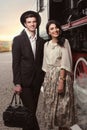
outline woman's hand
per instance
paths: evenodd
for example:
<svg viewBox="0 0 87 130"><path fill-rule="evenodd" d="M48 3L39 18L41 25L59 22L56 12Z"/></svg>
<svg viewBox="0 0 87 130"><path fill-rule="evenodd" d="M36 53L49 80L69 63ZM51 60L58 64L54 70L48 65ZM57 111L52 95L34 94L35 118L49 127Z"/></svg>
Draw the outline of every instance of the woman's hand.
<svg viewBox="0 0 87 130"><path fill-rule="evenodd" d="M59 81L58 88L58 93L60 93L60 94L64 92L64 86L65 88L64 84L65 86L66 74L66 70L62 68L60 71Z"/></svg>
<svg viewBox="0 0 87 130"><path fill-rule="evenodd" d="M21 84L20 86L19 84L14 87L14 92L18 94L20 94L22 90Z"/></svg>
<svg viewBox="0 0 87 130"><path fill-rule="evenodd" d="M61 78L59 81L58 88L58 93L60 94L64 92L64 82Z"/></svg>

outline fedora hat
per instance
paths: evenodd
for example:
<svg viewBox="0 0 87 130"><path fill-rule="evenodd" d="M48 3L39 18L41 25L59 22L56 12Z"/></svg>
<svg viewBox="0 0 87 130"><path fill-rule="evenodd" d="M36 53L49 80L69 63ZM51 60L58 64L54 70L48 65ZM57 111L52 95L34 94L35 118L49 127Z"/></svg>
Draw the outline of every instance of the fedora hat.
<svg viewBox="0 0 87 130"><path fill-rule="evenodd" d="M25 28L24 22L25 23L26 18L30 17L28 16L31 15L32 15L36 18L37 22L37 28L38 28L41 22L41 18L39 14L37 12L33 11L29 10L31 11L27 11L22 14L20 18L21 25L22 24Z"/></svg>

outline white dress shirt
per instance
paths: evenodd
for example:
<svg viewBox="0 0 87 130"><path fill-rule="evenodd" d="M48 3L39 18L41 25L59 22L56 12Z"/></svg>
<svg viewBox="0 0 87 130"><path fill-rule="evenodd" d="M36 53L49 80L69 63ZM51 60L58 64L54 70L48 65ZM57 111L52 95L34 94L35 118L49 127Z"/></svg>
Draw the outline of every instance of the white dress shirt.
<svg viewBox="0 0 87 130"><path fill-rule="evenodd" d="M37 36L36 32L34 37L32 37L32 36L26 28L25 30L26 32L30 41L32 49L34 56L35 59L36 48L36 44Z"/></svg>

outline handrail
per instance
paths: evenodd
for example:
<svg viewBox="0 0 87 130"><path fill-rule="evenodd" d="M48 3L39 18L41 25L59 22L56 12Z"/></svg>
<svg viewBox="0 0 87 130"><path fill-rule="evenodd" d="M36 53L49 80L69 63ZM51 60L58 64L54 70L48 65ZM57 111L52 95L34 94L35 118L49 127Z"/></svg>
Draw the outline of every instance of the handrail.
<svg viewBox="0 0 87 130"><path fill-rule="evenodd" d="M62 25L62 29L65 31L73 28L79 27L83 25L86 25L87 23L87 16L80 18L76 20L70 22L64 25Z"/></svg>

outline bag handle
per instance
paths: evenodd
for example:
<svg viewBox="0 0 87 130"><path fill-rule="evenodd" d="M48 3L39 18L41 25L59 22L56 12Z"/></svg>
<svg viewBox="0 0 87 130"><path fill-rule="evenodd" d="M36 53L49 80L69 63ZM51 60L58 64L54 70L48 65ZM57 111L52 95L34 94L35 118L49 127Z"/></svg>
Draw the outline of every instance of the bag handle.
<svg viewBox="0 0 87 130"><path fill-rule="evenodd" d="M15 100L15 105L18 106L18 105L22 105L22 102L20 96L18 94L19 98L19 101L17 101L17 94L15 92L12 97L12 99L10 103L10 105L11 107L13 103Z"/></svg>

